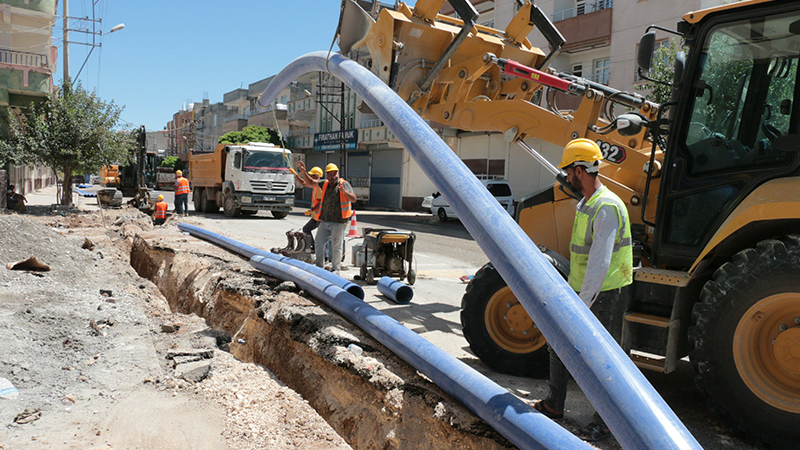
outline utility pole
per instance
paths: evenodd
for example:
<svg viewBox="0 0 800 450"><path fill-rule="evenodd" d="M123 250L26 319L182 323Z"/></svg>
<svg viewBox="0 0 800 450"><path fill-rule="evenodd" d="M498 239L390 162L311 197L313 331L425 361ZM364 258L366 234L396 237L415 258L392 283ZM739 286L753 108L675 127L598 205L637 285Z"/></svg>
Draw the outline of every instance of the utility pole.
<svg viewBox="0 0 800 450"><path fill-rule="evenodd" d="M63 73L63 77L66 81L69 77L69 60L68 37L69 32L68 15L68 0L63 0Z"/></svg>

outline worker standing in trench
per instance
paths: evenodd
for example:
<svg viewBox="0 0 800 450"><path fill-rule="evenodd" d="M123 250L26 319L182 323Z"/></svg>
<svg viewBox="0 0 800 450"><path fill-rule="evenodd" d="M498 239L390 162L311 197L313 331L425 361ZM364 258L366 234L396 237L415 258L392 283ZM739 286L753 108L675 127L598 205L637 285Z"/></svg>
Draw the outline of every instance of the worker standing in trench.
<svg viewBox="0 0 800 450"><path fill-rule="evenodd" d="M162 225L165 223L167 216L167 212L168 206L164 199L164 195L158 195L158 199L155 205L155 209L153 213L154 225Z"/></svg>
<svg viewBox="0 0 800 450"><path fill-rule="evenodd" d="M603 158L600 148L593 140L580 138L573 140L565 147L559 167L567 172L567 181L575 192L584 195L578 204L570 244L570 265L569 284L616 341L620 343L623 313L628 307L628 287L632 282L632 247L630 225L627 208L620 198L603 185L598 176L600 162ZM550 363L549 396L532 404L535 409L552 419L562 419L567 391L568 371L550 346ZM592 423L574 433L581 439L592 442L611 437L611 432L596 411Z"/></svg>
<svg viewBox="0 0 800 450"><path fill-rule="evenodd" d="M303 161L298 161L298 171L301 185L308 188L319 187L322 192L322 202L320 216L320 223L316 241L316 265L324 268L324 249L326 242L330 239L331 247L332 271L337 274L339 273L342 259L344 237L348 222L352 214L352 202L356 201L357 197L352 187L346 180L339 177L338 167L332 163L328 164L325 169L326 180L314 181L307 172Z"/></svg>

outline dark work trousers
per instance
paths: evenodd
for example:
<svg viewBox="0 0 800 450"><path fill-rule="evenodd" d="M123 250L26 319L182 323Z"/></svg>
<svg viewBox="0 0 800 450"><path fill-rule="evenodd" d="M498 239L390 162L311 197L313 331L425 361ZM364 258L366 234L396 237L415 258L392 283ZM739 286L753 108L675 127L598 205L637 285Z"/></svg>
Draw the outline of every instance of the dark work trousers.
<svg viewBox="0 0 800 450"><path fill-rule="evenodd" d="M177 214L183 214L188 213L188 194L176 194L175 197L175 208Z"/></svg>
<svg viewBox="0 0 800 450"><path fill-rule="evenodd" d="M304 225L302 229L303 233L308 236L307 241L310 245L310 248L313 249L315 248L314 238L312 232L314 230L319 226L319 221L312 218Z"/></svg>
<svg viewBox="0 0 800 450"><path fill-rule="evenodd" d="M611 335L618 344L621 339L623 315L628 308L630 285L623 288L600 292L590 309L595 316ZM566 368L553 349L548 345L550 360L549 396L545 399L549 406L558 411L564 410L569 374ZM605 423L596 411L592 421L599 423Z"/></svg>

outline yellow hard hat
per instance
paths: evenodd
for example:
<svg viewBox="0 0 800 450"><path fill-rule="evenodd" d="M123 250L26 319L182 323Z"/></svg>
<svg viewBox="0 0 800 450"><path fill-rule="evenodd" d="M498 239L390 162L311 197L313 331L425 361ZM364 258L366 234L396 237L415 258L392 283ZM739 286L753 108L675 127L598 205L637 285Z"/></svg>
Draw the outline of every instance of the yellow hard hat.
<svg viewBox="0 0 800 450"><path fill-rule="evenodd" d="M558 168L562 169L576 162L583 162L592 163L603 159L602 153L598 145L592 140L584 138L579 138L568 143L564 149L561 162L559 163Z"/></svg>
<svg viewBox="0 0 800 450"><path fill-rule="evenodd" d="M339 170L337 166L333 163L330 163L326 166L325 171L326 172L337 171Z"/></svg>
<svg viewBox="0 0 800 450"><path fill-rule="evenodd" d="M178 170L174 173L178 176L181 176L182 175L182 171L180 170Z"/></svg>
<svg viewBox="0 0 800 450"><path fill-rule="evenodd" d="M158 194L158 199L159 201L164 199L164 196L160 194L159 196Z"/></svg>
<svg viewBox="0 0 800 450"><path fill-rule="evenodd" d="M319 167L313 167L312 169L308 171L309 176L310 175L314 175L320 177L322 177L323 173L321 168Z"/></svg>

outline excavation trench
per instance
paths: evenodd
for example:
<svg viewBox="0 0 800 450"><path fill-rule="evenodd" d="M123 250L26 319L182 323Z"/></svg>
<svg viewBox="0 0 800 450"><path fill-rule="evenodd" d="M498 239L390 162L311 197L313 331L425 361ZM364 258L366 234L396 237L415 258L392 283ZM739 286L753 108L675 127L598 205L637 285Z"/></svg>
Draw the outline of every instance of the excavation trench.
<svg viewBox="0 0 800 450"><path fill-rule="evenodd" d="M471 449L506 449L515 447L484 422L372 338L322 303L300 291L291 283L275 279L255 270L242 258L206 243L183 237L173 242L147 239L136 236L131 249L131 265L140 275L156 284L174 312L193 313L204 318L213 329L226 332L231 337L230 352L240 360L263 365L304 398L354 449L446 448ZM360 355L347 349L352 343L364 350Z"/></svg>

